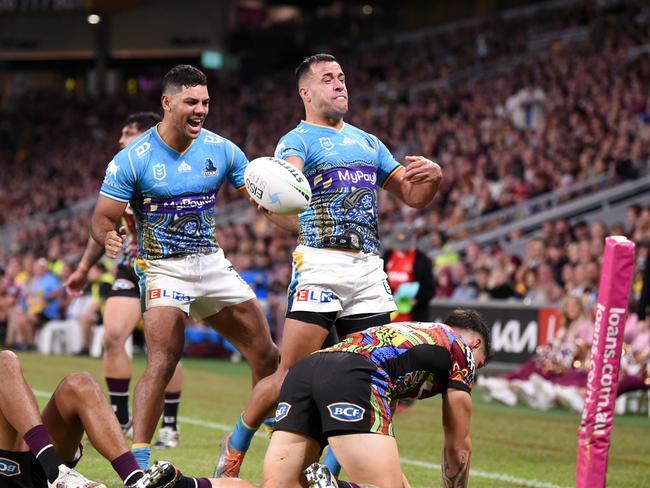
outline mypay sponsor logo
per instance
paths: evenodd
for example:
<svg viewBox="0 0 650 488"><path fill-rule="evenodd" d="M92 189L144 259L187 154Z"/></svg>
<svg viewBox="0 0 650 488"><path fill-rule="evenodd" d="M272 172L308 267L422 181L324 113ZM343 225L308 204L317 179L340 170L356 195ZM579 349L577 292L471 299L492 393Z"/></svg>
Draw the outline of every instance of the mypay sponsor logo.
<svg viewBox="0 0 650 488"><path fill-rule="evenodd" d="M315 302L328 303L337 298L332 291L321 291L306 289L302 289L297 292L296 297L296 301L308 301Z"/></svg>
<svg viewBox="0 0 650 488"><path fill-rule="evenodd" d="M0 475L11 477L19 475L21 473L20 466L17 462L6 458L0 458Z"/></svg>
<svg viewBox="0 0 650 488"><path fill-rule="evenodd" d="M368 183L372 185L376 185L376 173L372 172L372 173L361 171L363 170L355 170L351 171L346 169L339 169L337 172L339 180L345 182L349 182L355 184L362 182Z"/></svg>
<svg viewBox="0 0 650 488"><path fill-rule="evenodd" d="M355 404L343 402L334 403L327 406L331 417L337 420L345 422L357 422L363 419L365 409Z"/></svg>
<svg viewBox="0 0 650 488"><path fill-rule="evenodd" d="M192 299L190 297L182 293L178 292L174 290L162 289L153 289L149 291L148 296L149 300L164 298L170 298L177 301L184 302L188 302Z"/></svg>
<svg viewBox="0 0 650 488"><path fill-rule="evenodd" d="M288 403L284 402L280 402L277 407L275 415L275 422L277 422L281 420L287 416L292 406Z"/></svg>

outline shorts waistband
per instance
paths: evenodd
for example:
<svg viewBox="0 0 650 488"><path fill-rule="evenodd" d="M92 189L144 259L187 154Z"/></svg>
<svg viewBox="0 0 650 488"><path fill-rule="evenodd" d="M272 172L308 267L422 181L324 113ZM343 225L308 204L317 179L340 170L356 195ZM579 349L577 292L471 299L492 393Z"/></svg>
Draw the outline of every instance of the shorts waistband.
<svg viewBox="0 0 650 488"><path fill-rule="evenodd" d="M314 247L301 245L296 246L295 251L308 254L320 254L324 256L331 256L334 254L342 258L355 261L362 260L366 261L373 258L379 258L378 254L364 252L360 250L344 249L333 247Z"/></svg>

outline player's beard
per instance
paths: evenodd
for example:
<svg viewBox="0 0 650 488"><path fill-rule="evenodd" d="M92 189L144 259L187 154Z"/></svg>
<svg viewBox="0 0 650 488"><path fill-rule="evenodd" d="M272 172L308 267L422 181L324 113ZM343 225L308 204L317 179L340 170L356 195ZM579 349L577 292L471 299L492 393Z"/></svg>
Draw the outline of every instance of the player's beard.
<svg viewBox="0 0 650 488"><path fill-rule="evenodd" d="M347 109L344 111L330 107L323 112L323 117L332 123L336 124L341 121L347 112Z"/></svg>

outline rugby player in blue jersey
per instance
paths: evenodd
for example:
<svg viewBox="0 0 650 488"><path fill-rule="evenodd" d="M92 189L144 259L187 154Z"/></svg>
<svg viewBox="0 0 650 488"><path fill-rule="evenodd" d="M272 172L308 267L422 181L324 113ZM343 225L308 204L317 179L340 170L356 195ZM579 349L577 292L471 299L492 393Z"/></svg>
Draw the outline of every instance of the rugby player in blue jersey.
<svg viewBox="0 0 650 488"><path fill-rule="evenodd" d="M406 156L406 167L396 161L383 143L376 137L342 121L348 110L348 94L343 71L334 57L326 53L307 57L296 70L299 94L304 104L306 116L297 127L280 139L275 155L295 165L309 179L312 190L311 205L297 218L268 214L271 220L287 230L298 230L298 245L293 254L293 277L289 287L287 319L284 326L280 366L276 372L256 385L244 412L232 432L224 438L215 473L216 477L236 477L256 429L276 404L282 382L289 368L304 356L319 348L333 326L341 338L364 329L389 322L391 312L396 309L379 253L377 189L384 188L411 207L422 208L431 202L441 182L442 172L437 164L422 156Z"/></svg>
<svg viewBox="0 0 650 488"><path fill-rule="evenodd" d="M133 415L133 450L142 466L149 465L150 442L162 409L163 392L173 373L184 347L184 325L189 315L214 327L241 352L251 365L254 383L274 372L278 363L278 351L272 340L263 311L253 292L225 257L215 238L215 203L220 186L226 181L238 189L244 189L243 173L248 161L242 151L232 142L202 128L210 103L205 74L190 65L178 65L164 75L161 102L164 114L162 122L142 135L139 139L117 154L108 165L92 220L92 237L105 248L107 256L116 257L123 245L124 237L119 229L121 217L128 202L135 215L138 240L136 270L140 278L141 301L148 354L147 366L135 389Z"/></svg>
<svg viewBox="0 0 650 488"><path fill-rule="evenodd" d="M123 216L128 244L118 268L116 277L107 300L103 316L104 334L103 338L104 350L103 358L105 378L108 389L111 405L126 435L132 437L131 419L129 413L129 386L132 374L132 363L125 347L126 342L141 319L139 280L134 268L137 255L137 236L133 212L128 206ZM161 429L155 447L166 448L178 446L180 438L177 418L182 386L182 367L180 361L165 391L164 411ZM91 237L77 267L64 284L68 293L74 296L80 295L87 283L89 270L104 255L104 249ZM158 114L151 112L129 114L122 129L118 144L120 149L124 149L144 132L160 122L161 118Z"/></svg>

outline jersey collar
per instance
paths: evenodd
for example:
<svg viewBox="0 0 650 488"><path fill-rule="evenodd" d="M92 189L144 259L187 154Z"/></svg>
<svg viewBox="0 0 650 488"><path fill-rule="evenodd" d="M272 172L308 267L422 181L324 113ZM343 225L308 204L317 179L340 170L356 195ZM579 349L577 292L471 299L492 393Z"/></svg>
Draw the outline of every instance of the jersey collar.
<svg viewBox="0 0 650 488"><path fill-rule="evenodd" d="M301 123L321 128L328 129L334 131L338 133L342 132L345 128L347 123L343 122L343 125L340 130L329 126L314 123L303 120L301 120Z"/></svg>
<svg viewBox="0 0 650 488"><path fill-rule="evenodd" d="M198 139L193 139L189 146L182 152L179 152L167 144L160 135L158 131L158 123L153 129L154 134L161 143L165 148L176 156L182 156L186 154L196 141ZM199 138L201 137L203 130L202 128Z"/></svg>

